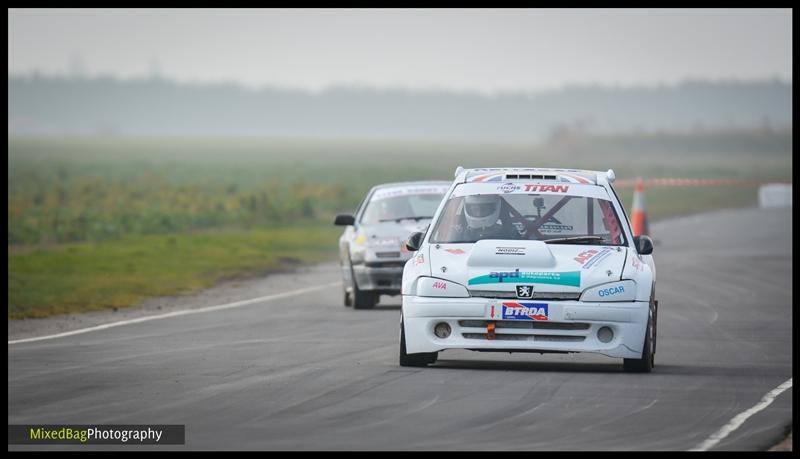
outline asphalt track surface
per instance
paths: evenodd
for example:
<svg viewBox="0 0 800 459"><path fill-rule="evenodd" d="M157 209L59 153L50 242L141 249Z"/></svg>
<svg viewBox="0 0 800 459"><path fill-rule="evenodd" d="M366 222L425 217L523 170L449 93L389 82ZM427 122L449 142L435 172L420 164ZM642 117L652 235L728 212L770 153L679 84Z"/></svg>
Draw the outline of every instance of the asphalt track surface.
<svg viewBox="0 0 800 459"><path fill-rule="evenodd" d="M657 297L660 301L656 366L652 374L623 374L621 360L588 354L511 354L445 351L434 366L422 369L398 366L399 297L390 298L373 310L355 310L342 306L340 287L230 309L162 319L42 341L8 345L8 424L186 424L186 446L119 446L124 449L371 450L692 450L792 376L792 227L790 210L744 209L674 219L651 225L658 273ZM786 390L711 449L718 450L765 450L779 441L792 420L792 389ZM276 287L274 293L338 281L337 264L325 264L298 284ZM93 449L72 445L37 449Z"/></svg>

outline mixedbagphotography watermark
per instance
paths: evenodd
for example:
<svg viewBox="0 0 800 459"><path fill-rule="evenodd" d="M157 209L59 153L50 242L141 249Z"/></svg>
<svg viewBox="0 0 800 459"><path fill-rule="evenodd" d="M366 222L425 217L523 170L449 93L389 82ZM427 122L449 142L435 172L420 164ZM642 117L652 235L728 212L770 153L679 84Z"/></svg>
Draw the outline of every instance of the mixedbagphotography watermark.
<svg viewBox="0 0 800 459"><path fill-rule="evenodd" d="M107 445L112 444L133 445L180 445L185 444L185 425L62 425L8 425L8 444L100 444Z"/></svg>

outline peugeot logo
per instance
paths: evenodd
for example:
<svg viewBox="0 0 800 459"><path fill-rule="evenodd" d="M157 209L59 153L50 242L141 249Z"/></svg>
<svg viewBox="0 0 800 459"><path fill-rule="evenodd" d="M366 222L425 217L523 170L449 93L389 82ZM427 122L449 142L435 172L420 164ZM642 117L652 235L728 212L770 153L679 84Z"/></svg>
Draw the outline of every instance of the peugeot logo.
<svg viewBox="0 0 800 459"><path fill-rule="evenodd" d="M533 286L527 285L516 285L516 292L517 298L522 299L531 299L533 296Z"/></svg>

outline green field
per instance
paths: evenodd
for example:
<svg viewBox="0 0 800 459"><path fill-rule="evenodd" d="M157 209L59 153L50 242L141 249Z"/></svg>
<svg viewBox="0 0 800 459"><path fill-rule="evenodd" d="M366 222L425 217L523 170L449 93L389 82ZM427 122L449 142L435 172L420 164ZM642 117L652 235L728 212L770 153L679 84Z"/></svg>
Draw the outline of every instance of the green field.
<svg viewBox="0 0 800 459"><path fill-rule="evenodd" d="M451 180L456 167L535 166L606 170L613 167L618 178L659 177L735 178L761 180L791 180L791 132L753 132L733 136L738 147L729 149L732 136L622 136L564 140L548 145L350 141L200 138L9 138L8 174L9 318L39 317L57 313L129 306L148 296L174 294L205 287L225 277L253 275L290 266L297 260L308 262L334 258L339 230L328 223L336 213L352 211L369 188L383 182L430 179ZM699 188L653 188L646 190L649 221L712 209L755 205L756 188ZM620 189L620 198L630 206L632 189Z"/></svg>
<svg viewBox="0 0 800 459"><path fill-rule="evenodd" d="M173 235L125 236L117 240L94 243L78 243L63 245L56 248L9 255L9 319L41 317L62 313L120 308L132 305L147 297L193 292L225 279L265 274L304 264L327 260L336 255L335 239L339 232L331 225L298 226L289 228L266 230L233 230Z"/></svg>

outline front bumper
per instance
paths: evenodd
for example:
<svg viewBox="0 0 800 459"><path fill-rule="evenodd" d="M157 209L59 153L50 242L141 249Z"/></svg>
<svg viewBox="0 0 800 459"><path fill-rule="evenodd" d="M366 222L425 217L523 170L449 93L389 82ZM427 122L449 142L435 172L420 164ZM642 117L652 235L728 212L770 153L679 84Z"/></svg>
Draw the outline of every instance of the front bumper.
<svg viewBox="0 0 800 459"><path fill-rule="evenodd" d="M402 307L407 353L434 352L449 349L465 349L486 351L535 352L591 352L619 358L641 358L649 312L649 302L590 303L577 301L550 301L532 300L537 303L546 303L548 307L548 320L536 321L504 320L498 311L505 300L485 298L444 298L403 295ZM448 337L441 339L434 335L434 327L441 322L447 322L452 331ZM613 330L613 336L609 341L606 329L602 336L609 342L602 342L597 332L605 326ZM491 321L495 327L493 339L488 339L489 334L487 326Z"/></svg>
<svg viewBox="0 0 800 459"><path fill-rule="evenodd" d="M401 266L381 267L374 267L362 265L353 265L353 271L358 288L363 291L373 291L385 294L395 295L400 293L402 280L403 269L402 262L394 262Z"/></svg>

